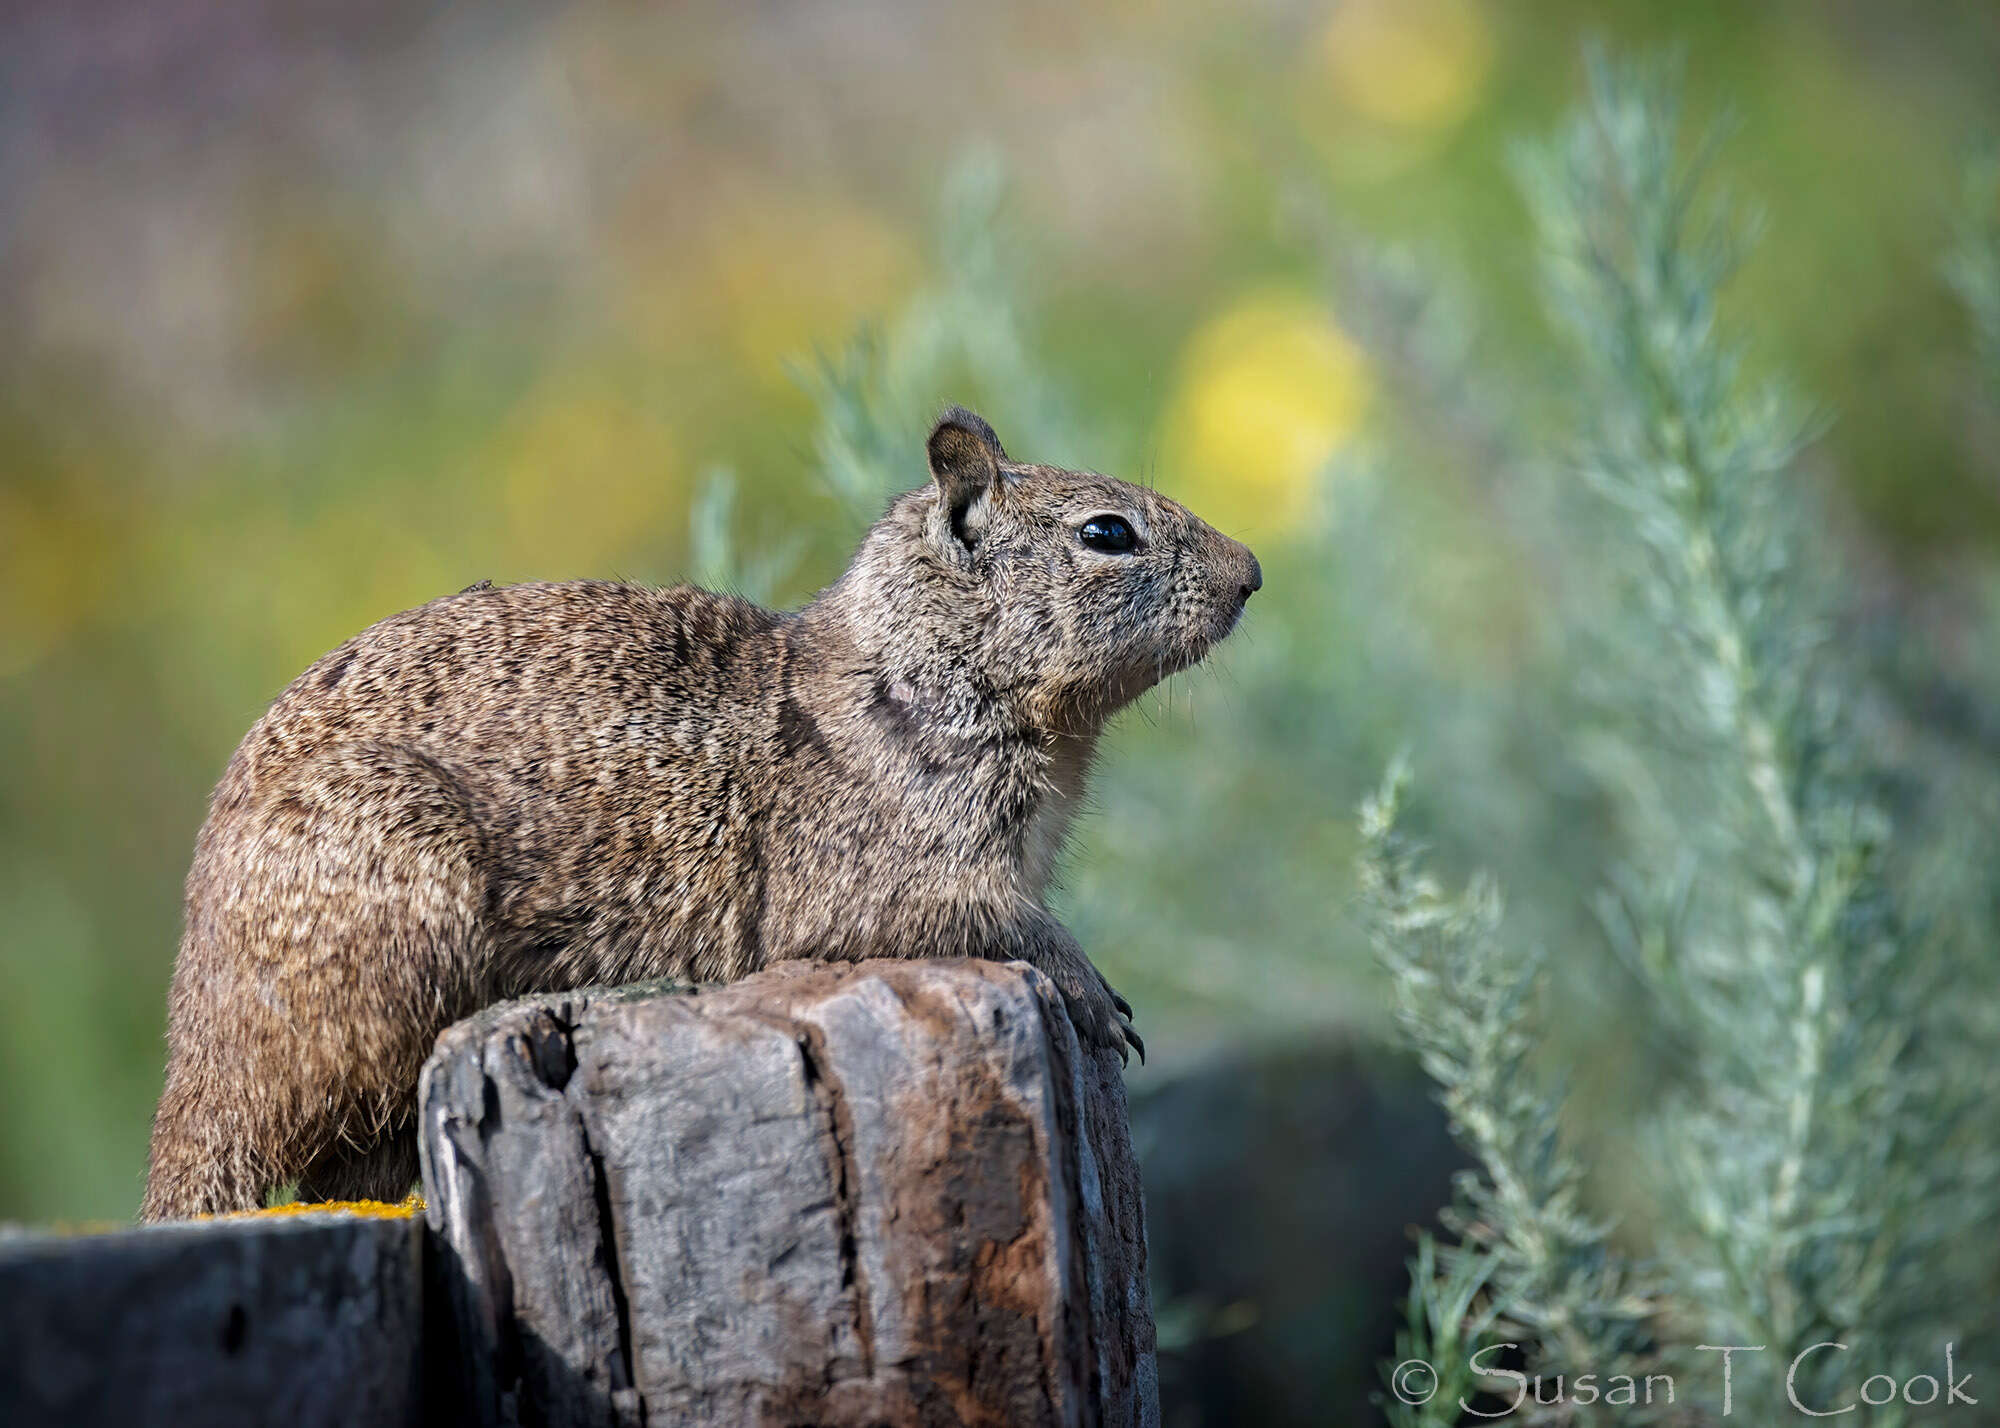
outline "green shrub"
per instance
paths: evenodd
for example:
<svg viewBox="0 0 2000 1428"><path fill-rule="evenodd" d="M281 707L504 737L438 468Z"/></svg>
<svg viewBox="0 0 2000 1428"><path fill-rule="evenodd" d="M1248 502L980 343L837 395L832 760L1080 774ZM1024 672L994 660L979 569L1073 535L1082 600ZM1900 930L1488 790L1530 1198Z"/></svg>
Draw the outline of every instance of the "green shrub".
<svg viewBox="0 0 2000 1428"><path fill-rule="evenodd" d="M1674 1374L1682 1419L1722 1411L1722 1355L1699 1345L1762 1346L1731 1364L1734 1407L1755 1419L1851 1403L1865 1375L1941 1375L1945 1349L1991 1329L2000 1180L1992 1117L1993 962L1990 892L1975 892L1982 841L1955 848L1925 831L1959 789L1897 790L1943 768L1891 766L1891 706L1848 641L1834 546L1803 484L1802 442L1813 424L1775 381L1756 378L1727 321L1726 286L1745 242L1741 209L1711 197L1715 132L1687 140L1672 72L1596 62L1581 111L1520 166L1544 261L1548 319L1570 339L1571 417L1541 453L1571 528L1593 542L1565 636L1575 756L1612 812L1615 854L1598 902L1597 963L1571 962L1564 971L1627 986L1619 1034L1656 1054L1661 1075L1632 1135L1641 1216L1618 1235L1585 1213L1593 1174L1562 1146L1574 1101L1534 1054L1574 994L1537 973L1546 959L1503 931L1490 884L1448 900L1395 827L1402 773L1364 807L1363 893L1401 1022L1437 1082L1463 1142L1482 1164L1444 1220L1452 1239L1419 1250L1403 1355L1437 1361L1443 1387L1422 1407L1391 1405L1403 1423L1456 1423L1469 1352L1504 1339L1523 1344L1531 1374ZM1991 216L1968 233L1949 270L1991 345L2000 250ZM1644 1414L1571 1403L1538 1411L1561 1421ZM1901 1422L1901 1403L1866 1410L1867 1422ZM1890 820L1892 798L1912 811L1907 831ZM1511 1402L1508 1379L1480 1384Z"/></svg>

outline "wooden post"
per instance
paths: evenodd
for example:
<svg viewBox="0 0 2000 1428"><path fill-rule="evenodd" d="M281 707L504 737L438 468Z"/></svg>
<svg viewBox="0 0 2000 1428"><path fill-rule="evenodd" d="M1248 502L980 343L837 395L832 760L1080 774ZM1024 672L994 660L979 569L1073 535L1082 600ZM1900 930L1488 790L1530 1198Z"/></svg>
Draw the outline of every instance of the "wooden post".
<svg viewBox="0 0 2000 1428"><path fill-rule="evenodd" d="M363 1218L339 1213L174 1224L86 1237L37 1236L0 1243L0 1420L14 1428L256 1428L397 1428L433 1422L424 1404L423 1226L415 1218Z"/></svg>
<svg viewBox="0 0 2000 1428"><path fill-rule="evenodd" d="M445 1032L421 1082L424 1185L462 1381L464 1419L481 1424L1155 1424L1158 1412L1140 1191L1117 1056L1082 1052L1051 983L1022 963L872 961L844 967L788 964L724 988L644 987L540 997L495 1008Z"/></svg>

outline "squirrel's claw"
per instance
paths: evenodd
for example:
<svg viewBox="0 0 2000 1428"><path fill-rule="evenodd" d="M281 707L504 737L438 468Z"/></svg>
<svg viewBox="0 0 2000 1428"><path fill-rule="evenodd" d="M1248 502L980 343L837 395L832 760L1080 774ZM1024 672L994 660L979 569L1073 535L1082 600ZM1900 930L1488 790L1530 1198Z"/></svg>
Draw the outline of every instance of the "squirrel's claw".
<svg viewBox="0 0 2000 1428"><path fill-rule="evenodd" d="M1143 1040L1133 1027L1134 1013L1129 1002L1106 983L1105 989L1119 1018L1116 1028L1117 1036L1117 1048L1121 1057L1121 1064L1129 1064L1128 1050L1137 1052L1142 1065L1145 1065L1146 1055Z"/></svg>
<svg viewBox="0 0 2000 1428"><path fill-rule="evenodd" d="M1146 1061L1146 1052L1142 1038L1129 1024L1120 1028L1125 1043L1138 1054L1142 1067ZM1121 1064L1129 1064L1126 1059L1125 1048L1121 1046Z"/></svg>

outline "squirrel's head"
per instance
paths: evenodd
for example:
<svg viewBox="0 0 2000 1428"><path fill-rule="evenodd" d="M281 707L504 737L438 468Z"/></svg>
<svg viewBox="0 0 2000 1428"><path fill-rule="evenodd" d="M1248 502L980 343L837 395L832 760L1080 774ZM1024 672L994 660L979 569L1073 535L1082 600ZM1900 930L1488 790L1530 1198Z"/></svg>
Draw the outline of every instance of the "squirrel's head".
<svg viewBox="0 0 2000 1428"><path fill-rule="evenodd" d="M1251 551L1153 490L1095 474L1013 462L986 421L956 406L942 416L926 442L931 484L898 499L872 530L838 587L845 617L868 651L898 676L934 688L970 685L1007 701L1038 729L1091 733L1118 709L1169 675L1193 665L1234 628L1250 595L1262 586L1261 567Z"/></svg>

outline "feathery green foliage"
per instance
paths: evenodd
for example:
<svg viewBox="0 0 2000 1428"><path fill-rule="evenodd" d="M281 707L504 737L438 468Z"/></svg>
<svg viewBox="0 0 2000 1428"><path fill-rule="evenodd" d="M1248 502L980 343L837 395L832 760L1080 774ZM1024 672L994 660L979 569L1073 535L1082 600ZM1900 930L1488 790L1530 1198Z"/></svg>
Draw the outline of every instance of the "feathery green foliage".
<svg viewBox="0 0 2000 1428"><path fill-rule="evenodd" d="M1408 1329L1398 1343L1399 1361L1422 1360L1437 1377L1434 1394L1422 1405L1408 1403L1391 1382L1390 1417L1402 1425L1452 1424L1477 1390L1470 1359L1484 1347L1502 1342L1534 1341L1554 1369L1642 1377L1650 1304L1645 1281L1608 1246L1607 1229L1579 1208L1580 1167L1561 1142L1561 1087L1547 1085L1531 1063L1544 1026L1545 968L1538 953L1500 937L1501 899L1492 879L1478 876L1459 898L1449 898L1422 866L1421 851L1395 827L1408 776L1400 759L1362 810L1361 890L1376 951L1390 974L1396 1019L1437 1085L1454 1131L1480 1169L1459 1176L1455 1201L1442 1218L1458 1242L1440 1245L1426 1234L1419 1243Z"/></svg>
<svg viewBox="0 0 2000 1428"><path fill-rule="evenodd" d="M1685 145L1672 72L1593 63L1584 110L1521 165L1543 252L1551 316L1573 338L1580 417L1574 452L1556 452L1606 504L1604 570L1618 575L1573 678L1593 716L1578 749L1617 810L1623 866L1599 905L1607 942L1642 989L1646 1031L1671 1049L1673 1079L1650 1112L1641 1141L1654 1186L1660 1358L1688 1376L1717 1372L1697 1343L1765 1346L1733 1365L1739 1402L1783 1406L1787 1370L1801 1351L1826 1340L1854 1345L1875 1373L1931 1372L1945 1341L1964 1343L1992 1283L1993 1264L1969 1230L2000 1206L1991 1135L1979 1127L1975 1099L1989 1078L1959 1058L1990 997L1951 982L1969 954L1933 929L1943 910L1912 907L1885 867L1887 827L1854 682L1824 637L1836 612L1793 460L1809 424L1775 384L1753 382L1716 309L1745 240L1729 206L1706 197L1715 136ZM1559 1105L1506 1079L1476 1076L1488 1023L1421 1006L1423 996L1491 999L1492 1015L1528 1027L1518 956L1490 938L1483 893L1447 916L1443 904L1383 899L1397 856L1380 799L1363 812L1371 849L1362 870L1407 1026L1488 1177L1469 1193L1482 1212L1453 1249L1417 1263L1413 1318L1463 1298L1462 1256L1481 1255L1491 1303L1531 1326L1496 1245L1544 1234L1545 1203L1507 1191L1513 1168L1493 1147L1553 1144ZM1790 1388L1809 1406L1851 1400L1854 1360L1825 1352L1806 1358ZM1619 1346L1569 1342L1561 1325L1541 1328L1536 1363L1609 1372ZM1420 978L1442 929L1451 929L1455 986L1440 992ZM1975 312L1985 289L1964 253L1953 271ZM1567 1178L1548 1188L1567 1213L1578 1173L1557 1159Z"/></svg>

